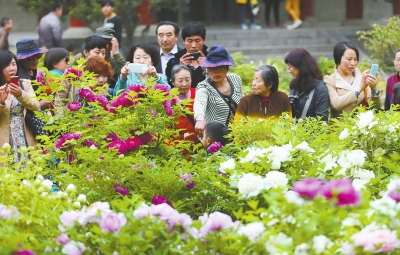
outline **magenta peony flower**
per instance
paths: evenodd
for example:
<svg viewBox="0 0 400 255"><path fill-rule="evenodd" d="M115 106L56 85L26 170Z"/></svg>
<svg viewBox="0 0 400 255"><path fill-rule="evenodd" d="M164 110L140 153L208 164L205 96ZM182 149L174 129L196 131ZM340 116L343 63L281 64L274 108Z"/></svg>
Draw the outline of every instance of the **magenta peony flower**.
<svg viewBox="0 0 400 255"><path fill-rule="evenodd" d="M93 93L91 89L87 88L83 88L79 90L78 95L80 98L84 99L88 102L92 102L96 101L96 97Z"/></svg>
<svg viewBox="0 0 400 255"><path fill-rule="evenodd" d="M173 116L173 111L171 107L171 102L168 100L166 100L162 103L165 109L167 115L169 116Z"/></svg>
<svg viewBox="0 0 400 255"><path fill-rule="evenodd" d="M139 136L140 141L141 139L141 144L143 145L147 145L148 143L152 141L152 135L148 132L146 132L140 135Z"/></svg>
<svg viewBox="0 0 400 255"><path fill-rule="evenodd" d="M71 68L67 68L64 72L64 76L70 76L70 74L73 74L78 77L82 76L83 72L84 71L73 69L75 68L69 67Z"/></svg>
<svg viewBox="0 0 400 255"><path fill-rule="evenodd" d="M318 195L323 184L323 181L319 179L311 178L305 178L307 179L300 180L293 184L292 190L298 193L299 195L307 197L313 199Z"/></svg>
<svg viewBox="0 0 400 255"><path fill-rule="evenodd" d="M65 244L69 242L69 238L68 235L67 235L64 233L60 234L57 238L57 243L60 244Z"/></svg>
<svg viewBox="0 0 400 255"><path fill-rule="evenodd" d="M55 147L58 149L62 147L66 141L71 140L76 140L81 138L81 135L77 133L68 133L59 138L56 142Z"/></svg>
<svg viewBox="0 0 400 255"><path fill-rule="evenodd" d="M73 101L69 103L68 103L66 107L71 111L76 111L80 109L81 107L81 103L79 101L75 100Z"/></svg>
<svg viewBox="0 0 400 255"><path fill-rule="evenodd" d="M216 152L221 148L222 148L222 144L219 142L217 141L213 143L209 146L208 150L210 154L212 154Z"/></svg>
<svg viewBox="0 0 400 255"><path fill-rule="evenodd" d="M143 92L147 92L147 87L144 85L136 84L134 85L128 85L127 89L125 90L129 92L129 91L133 91L137 93Z"/></svg>
<svg viewBox="0 0 400 255"><path fill-rule="evenodd" d="M181 180L186 181L190 179L191 177L192 179L192 175L188 173L184 173L181 177L182 177Z"/></svg>
<svg viewBox="0 0 400 255"><path fill-rule="evenodd" d="M23 250L19 251L13 252L13 255L35 255L35 253L31 250Z"/></svg>
<svg viewBox="0 0 400 255"><path fill-rule="evenodd" d="M360 199L360 195L358 191L356 191L352 184L351 180L347 178L336 180L331 180L324 184L320 190L321 195L328 199L335 199L335 203L337 206L348 205L357 205Z"/></svg>
<svg viewBox="0 0 400 255"><path fill-rule="evenodd" d="M125 224L126 226L127 220L125 214L121 212L117 214L113 212L109 212L107 213L103 213L101 221L99 225L101 228L103 232L110 232L119 233L121 226L122 228Z"/></svg>
<svg viewBox="0 0 400 255"><path fill-rule="evenodd" d="M171 207L174 208L171 203L172 202L170 202L163 196L153 196L152 200L152 204L156 205L163 204L163 203L167 204Z"/></svg>
<svg viewBox="0 0 400 255"><path fill-rule="evenodd" d="M179 98L177 97L173 97L171 101L172 104L175 105L179 102Z"/></svg>
<svg viewBox="0 0 400 255"><path fill-rule="evenodd" d="M107 111L108 109L108 102L109 104L107 97L101 94L97 96L97 101L102 105L103 109Z"/></svg>
<svg viewBox="0 0 400 255"><path fill-rule="evenodd" d="M157 84L153 86L153 90L160 90L165 92L167 96L168 94L169 96L169 91L170 91L169 87L164 84Z"/></svg>
<svg viewBox="0 0 400 255"><path fill-rule="evenodd" d="M89 147L93 146L98 147L96 143L90 140L86 140L85 143L88 147Z"/></svg>
<svg viewBox="0 0 400 255"><path fill-rule="evenodd" d="M127 138L124 142L127 150L130 151L136 150L141 144L141 142L140 138L134 137L129 137L131 138Z"/></svg>
<svg viewBox="0 0 400 255"><path fill-rule="evenodd" d="M388 191L388 196L397 202L400 202L400 184L397 184L395 188L389 192Z"/></svg>
<svg viewBox="0 0 400 255"><path fill-rule="evenodd" d="M195 182L191 181L193 182L187 182L186 185L189 189L193 189L194 185L195 187Z"/></svg>
<svg viewBox="0 0 400 255"><path fill-rule="evenodd" d="M114 186L115 192L121 194L123 196L125 196L129 194L129 190L125 187L117 183Z"/></svg>

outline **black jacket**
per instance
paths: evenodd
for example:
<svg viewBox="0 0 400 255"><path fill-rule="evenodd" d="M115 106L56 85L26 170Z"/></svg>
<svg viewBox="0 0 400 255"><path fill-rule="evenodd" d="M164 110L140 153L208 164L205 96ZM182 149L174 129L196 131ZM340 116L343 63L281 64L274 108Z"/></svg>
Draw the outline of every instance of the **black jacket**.
<svg viewBox="0 0 400 255"><path fill-rule="evenodd" d="M168 62L166 68L166 75L168 79L168 82L172 85L171 79L171 75L172 67L175 65L179 64L180 59L183 55L187 53L187 52L186 48L175 54L175 58L171 58ZM192 68L192 82L191 87L196 88L197 84L204 80L205 80L205 74L200 66L193 70ZM202 51L205 56L207 56L208 52L207 50L207 46L203 45Z"/></svg>
<svg viewBox="0 0 400 255"><path fill-rule="evenodd" d="M315 81L315 90L308 110L305 117L310 117L317 118L319 115L321 118L321 120L328 121L328 113L330 101L329 100L329 94L326 85L323 81ZM289 97L292 108L292 113L294 118L300 119L305 105L310 93L296 93L295 91L291 90Z"/></svg>

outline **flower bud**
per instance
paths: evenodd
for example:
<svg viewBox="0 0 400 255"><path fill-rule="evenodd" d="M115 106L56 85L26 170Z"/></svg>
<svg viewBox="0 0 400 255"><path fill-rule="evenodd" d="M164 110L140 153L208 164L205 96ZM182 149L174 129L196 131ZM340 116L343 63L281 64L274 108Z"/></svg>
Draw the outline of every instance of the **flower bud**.
<svg viewBox="0 0 400 255"><path fill-rule="evenodd" d="M76 189L75 185L71 184L69 184L66 189L67 191L72 192L76 191Z"/></svg>
<svg viewBox="0 0 400 255"><path fill-rule="evenodd" d="M4 143L2 147L3 152L7 154L11 151L11 147L9 143Z"/></svg>
<svg viewBox="0 0 400 255"><path fill-rule="evenodd" d="M24 146L23 145L20 149L20 152L24 154L27 153L28 153L28 148Z"/></svg>

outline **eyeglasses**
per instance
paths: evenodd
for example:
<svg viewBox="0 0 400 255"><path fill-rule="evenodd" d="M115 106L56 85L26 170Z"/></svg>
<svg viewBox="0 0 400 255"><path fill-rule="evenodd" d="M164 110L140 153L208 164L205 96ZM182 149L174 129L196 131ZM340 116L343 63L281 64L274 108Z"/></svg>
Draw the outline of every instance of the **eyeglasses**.
<svg viewBox="0 0 400 255"><path fill-rule="evenodd" d="M26 58L26 59L30 61L39 59L44 55L41 53L37 54L36 54L30 57Z"/></svg>
<svg viewBox="0 0 400 255"><path fill-rule="evenodd" d="M63 59L66 63L69 63L70 60L69 57L67 57Z"/></svg>

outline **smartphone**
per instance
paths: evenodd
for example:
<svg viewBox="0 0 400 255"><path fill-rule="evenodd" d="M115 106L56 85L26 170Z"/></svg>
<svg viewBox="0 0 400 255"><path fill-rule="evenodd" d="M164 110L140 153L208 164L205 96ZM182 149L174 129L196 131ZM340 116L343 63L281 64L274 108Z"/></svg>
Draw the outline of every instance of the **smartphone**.
<svg viewBox="0 0 400 255"><path fill-rule="evenodd" d="M200 53L198 52L194 52L190 53L190 56L194 57L191 59L196 60L200 57Z"/></svg>
<svg viewBox="0 0 400 255"><path fill-rule="evenodd" d="M132 73L146 73L148 66L147 64L140 64L134 63L130 63L129 65L128 63L129 72Z"/></svg>
<svg viewBox="0 0 400 255"><path fill-rule="evenodd" d="M10 83L12 83L18 85L19 85L19 77L17 76L11 76L10 79Z"/></svg>
<svg viewBox="0 0 400 255"><path fill-rule="evenodd" d="M370 71L370 74L374 76L376 76L379 69L379 65L377 64L372 64Z"/></svg>

